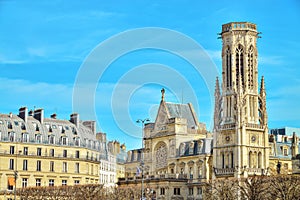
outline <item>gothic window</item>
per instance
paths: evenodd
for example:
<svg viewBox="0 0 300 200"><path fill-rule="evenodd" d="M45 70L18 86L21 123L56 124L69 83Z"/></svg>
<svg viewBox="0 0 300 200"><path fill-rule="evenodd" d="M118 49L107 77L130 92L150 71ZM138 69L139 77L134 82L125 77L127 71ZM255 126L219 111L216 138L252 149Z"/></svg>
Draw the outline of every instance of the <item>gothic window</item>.
<svg viewBox="0 0 300 200"><path fill-rule="evenodd" d="M252 44L249 49L248 56L248 85L249 89L253 89L254 83L253 81L254 77L254 52Z"/></svg>
<svg viewBox="0 0 300 200"><path fill-rule="evenodd" d="M262 168L262 154L260 151L258 154L258 168Z"/></svg>
<svg viewBox="0 0 300 200"><path fill-rule="evenodd" d="M242 88L244 85L244 67L243 63L244 63L243 53L243 49L242 45L239 44L237 48L236 49L236 59L235 57L236 61L236 82L238 87L239 85L238 86L239 82L239 78L241 78L242 84Z"/></svg>
<svg viewBox="0 0 300 200"><path fill-rule="evenodd" d="M225 168L225 156L223 152L222 155L222 168Z"/></svg>
<svg viewBox="0 0 300 200"><path fill-rule="evenodd" d="M232 75L231 71L232 73L231 57L231 51L229 47L227 47L226 52L226 79L227 77L226 81L227 79L226 84L227 88L231 88L232 84Z"/></svg>
<svg viewBox="0 0 300 200"><path fill-rule="evenodd" d="M253 163L252 162L252 153L250 150L248 160L249 168L252 168Z"/></svg>

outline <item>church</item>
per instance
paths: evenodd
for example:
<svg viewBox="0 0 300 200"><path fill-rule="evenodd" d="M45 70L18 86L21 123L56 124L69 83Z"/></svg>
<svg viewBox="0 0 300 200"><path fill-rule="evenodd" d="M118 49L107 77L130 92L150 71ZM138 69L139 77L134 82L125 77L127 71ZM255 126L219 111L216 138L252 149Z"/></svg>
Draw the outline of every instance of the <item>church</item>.
<svg viewBox="0 0 300 200"><path fill-rule="evenodd" d="M256 175L271 175L275 173L292 173L292 159L298 154L299 140L294 131L292 135L270 134L268 128L268 118L266 106L266 90L263 76L258 78L258 59L257 40L260 36L255 24L247 22L232 22L222 25L220 36L222 43L222 77L216 77L214 119L214 127L212 132L206 130L205 124L200 123L191 103L182 104L167 102L165 98L165 90L161 89L161 99L155 122L145 124L143 132L143 148L128 151L124 178L120 178L118 183L120 187L131 187L140 188L145 196L151 196L157 199L203 199L202 188L207 181L222 178L244 178Z"/></svg>

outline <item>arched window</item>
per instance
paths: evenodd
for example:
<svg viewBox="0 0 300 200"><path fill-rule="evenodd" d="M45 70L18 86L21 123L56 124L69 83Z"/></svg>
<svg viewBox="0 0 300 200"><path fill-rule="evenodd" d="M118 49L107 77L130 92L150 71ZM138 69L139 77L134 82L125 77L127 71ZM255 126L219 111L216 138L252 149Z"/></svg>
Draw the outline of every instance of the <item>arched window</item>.
<svg viewBox="0 0 300 200"><path fill-rule="evenodd" d="M10 132L9 131L8 136L10 142L14 142L15 140L15 132Z"/></svg>
<svg viewBox="0 0 300 200"><path fill-rule="evenodd" d="M241 78L242 83L241 83L243 88L244 84L244 59L243 50L243 46L239 44L237 48L236 49L236 59L235 57L236 61L236 81L238 87L239 85L239 78Z"/></svg>
<svg viewBox="0 0 300 200"><path fill-rule="evenodd" d="M222 168L225 168L225 156L223 152L222 155Z"/></svg>
<svg viewBox="0 0 300 200"><path fill-rule="evenodd" d="M248 85L249 89L253 89L254 83L254 79L253 81L254 77L254 50L252 45L251 45L248 52Z"/></svg>
<svg viewBox="0 0 300 200"><path fill-rule="evenodd" d="M74 137L73 141L74 139L74 145L76 146L80 146L80 138L78 137Z"/></svg>
<svg viewBox="0 0 300 200"><path fill-rule="evenodd" d="M262 154L260 151L258 154L258 168L262 168Z"/></svg>
<svg viewBox="0 0 300 200"><path fill-rule="evenodd" d="M50 135L49 134L48 139L49 144L55 144L55 136L54 135Z"/></svg>
<svg viewBox="0 0 300 200"><path fill-rule="evenodd" d="M231 88L232 84L232 71L231 56L231 51L229 47L227 47L226 52L226 62L225 60L226 64L226 84L227 88Z"/></svg>
<svg viewBox="0 0 300 200"><path fill-rule="evenodd" d="M248 159L250 160L248 160L249 168L252 168L253 163L252 162L252 153L250 150L249 155Z"/></svg>
<svg viewBox="0 0 300 200"><path fill-rule="evenodd" d="M40 134L36 134L35 137L35 142L37 143L41 143L42 141L42 135Z"/></svg>

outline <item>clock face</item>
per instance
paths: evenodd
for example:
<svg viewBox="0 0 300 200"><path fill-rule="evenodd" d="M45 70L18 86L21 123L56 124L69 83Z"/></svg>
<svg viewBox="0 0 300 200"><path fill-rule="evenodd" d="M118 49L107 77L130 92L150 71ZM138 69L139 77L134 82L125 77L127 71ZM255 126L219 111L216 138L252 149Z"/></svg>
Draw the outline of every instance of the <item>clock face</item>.
<svg viewBox="0 0 300 200"><path fill-rule="evenodd" d="M230 136L226 136L225 140L228 142L229 140L230 142Z"/></svg>
<svg viewBox="0 0 300 200"><path fill-rule="evenodd" d="M251 139L253 142L256 141L256 137L254 136L252 136Z"/></svg>

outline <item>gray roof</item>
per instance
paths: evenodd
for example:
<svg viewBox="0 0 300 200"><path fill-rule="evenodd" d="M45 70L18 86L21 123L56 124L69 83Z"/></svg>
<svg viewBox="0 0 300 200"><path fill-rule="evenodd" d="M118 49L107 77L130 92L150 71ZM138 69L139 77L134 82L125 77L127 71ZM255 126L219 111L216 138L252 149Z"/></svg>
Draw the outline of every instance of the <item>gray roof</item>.
<svg viewBox="0 0 300 200"><path fill-rule="evenodd" d="M15 135L15 140L13 141L21 142L36 143L49 144L49 136L54 136L55 141L55 145L62 145L61 137L66 137L68 141L66 146L75 146L74 139L79 137L80 143L79 147L86 147L90 149L97 150L101 150L103 145L101 142L96 139L96 136L91 129L83 125L82 122L79 122L78 127L70 121L50 118L45 118L42 123L36 119L32 116L27 116L27 123L21 118L17 115L0 114L0 137L1 141L9 141L9 134L13 132ZM28 134L28 141L23 141L22 134ZM36 141L36 135L41 135L41 142Z"/></svg>
<svg viewBox="0 0 300 200"><path fill-rule="evenodd" d="M195 155L208 154L212 154L213 144L213 138L206 138L199 140L195 140L181 143L180 147L181 147L183 143L184 147L184 154L181 154L179 153L180 156L190 156ZM191 147L190 145L191 141L192 142L195 144ZM190 148L193 148L191 151L190 152ZM179 148L179 152L181 151Z"/></svg>
<svg viewBox="0 0 300 200"><path fill-rule="evenodd" d="M187 125L189 128L196 127L198 122L195 115L191 104L178 104L166 102L166 106L168 110L169 116L171 118L183 118L187 119Z"/></svg>

